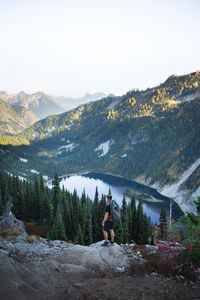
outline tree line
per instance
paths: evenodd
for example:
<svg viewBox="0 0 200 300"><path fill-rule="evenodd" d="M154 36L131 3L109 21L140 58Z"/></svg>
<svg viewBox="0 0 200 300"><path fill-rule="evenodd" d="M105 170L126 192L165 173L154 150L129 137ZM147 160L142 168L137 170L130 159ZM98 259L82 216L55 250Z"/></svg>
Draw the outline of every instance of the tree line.
<svg viewBox="0 0 200 300"><path fill-rule="evenodd" d="M17 218L27 222L33 222L48 227L48 238L54 240L61 239L59 240L71 241L83 245L90 245L91 243L99 241L103 239L102 228L101 224L104 216L106 203L106 196L102 194L100 198L97 186L93 202L86 194L84 189L80 198L76 190L72 193L60 187L58 173L55 174L51 189L44 185L43 175L35 176L34 184L24 180L20 180L18 176L10 175L2 171L0 172L0 216L3 214L7 200L12 198L12 211ZM136 200L134 196L128 204L124 195L122 200L121 215L120 221L115 223L115 234L117 243L129 243L133 241L139 244L148 243L151 233L151 221L143 211L142 196L136 206Z"/></svg>

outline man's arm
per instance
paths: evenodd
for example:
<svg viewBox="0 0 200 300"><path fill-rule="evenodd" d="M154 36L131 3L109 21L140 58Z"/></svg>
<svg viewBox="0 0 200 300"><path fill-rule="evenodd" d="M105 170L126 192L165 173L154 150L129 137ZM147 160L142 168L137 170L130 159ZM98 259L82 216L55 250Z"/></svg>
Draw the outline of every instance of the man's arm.
<svg viewBox="0 0 200 300"><path fill-rule="evenodd" d="M104 216L103 223L102 221L102 226L104 226L104 224L108 218L109 214L107 211Z"/></svg>

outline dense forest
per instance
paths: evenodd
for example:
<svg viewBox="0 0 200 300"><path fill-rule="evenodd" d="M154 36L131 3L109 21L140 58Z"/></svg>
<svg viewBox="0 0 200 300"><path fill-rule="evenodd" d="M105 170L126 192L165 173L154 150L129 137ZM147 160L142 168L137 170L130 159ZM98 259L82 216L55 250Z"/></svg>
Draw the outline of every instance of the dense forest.
<svg viewBox="0 0 200 300"><path fill-rule="evenodd" d="M143 91L133 90L120 97L110 96L100 100L83 105L60 115L52 115L36 123L21 133L12 137L0 136L0 168L6 171L11 172L33 181L34 177L33 169L53 179L55 171L62 175L66 174L89 171L102 172L110 172L117 175L121 175L128 179L135 180L142 175L150 185L158 181L161 186L171 184L178 181L181 175L199 158L200 136L200 124L199 120L200 108L200 73L196 72L182 76L171 76L160 86ZM199 180L200 168L197 168L192 175L182 186L193 192L199 187Z"/></svg>
<svg viewBox="0 0 200 300"><path fill-rule="evenodd" d="M44 232L45 227L49 239L57 240L58 239L69 241L83 245L88 245L103 239L101 224L104 216L106 201L106 197L102 194L100 200L97 188L93 200L89 199L84 189L81 198L78 197L76 190L72 194L63 189L61 190L59 184L59 178L57 173L54 175L53 188L51 189L44 185L43 176L35 176L34 185L26 181L22 181L16 176L12 176L2 171L0 174L0 215L3 214L6 203L10 197L12 200L12 211L17 218L25 221L26 226L33 224L32 228L39 226L41 232ZM121 213L121 219L115 225L116 242L121 243L130 243L131 240L141 244L148 243L151 236L151 221L143 211L142 202L142 198L140 198L138 206L136 206L136 201L134 196L128 204L124 195L122 202Z"/></svg>

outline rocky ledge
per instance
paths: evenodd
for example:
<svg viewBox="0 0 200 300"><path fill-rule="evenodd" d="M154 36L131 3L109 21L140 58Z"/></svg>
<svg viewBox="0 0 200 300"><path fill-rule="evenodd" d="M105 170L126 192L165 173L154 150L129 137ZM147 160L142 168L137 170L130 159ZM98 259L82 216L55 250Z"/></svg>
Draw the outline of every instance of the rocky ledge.
<svg viewBox="0 0 200 300"><path fill-rule="evenodd" d="M120 245L116 244L105 247L101 246L102 241L88 246L74 245L60 240L52 241L39 237L32 239L26 234L23 223L19 221L11 214L7 213L0 222L0 232L2 237L0 237L0 299L13 300L33 300L76 299L132 299L198 299L200 296L200 288L197 283L191 282L187 283L180 280L175 280L171 278L165 278L155 272L150 274L144 273L139 275L135 274L131 276L127 271L132 266L142 266L145 261L142 257L140 251L132 251L136 244L124 245ZM147 246L146 249L152 253L158 250L158 246Z"/></svg>

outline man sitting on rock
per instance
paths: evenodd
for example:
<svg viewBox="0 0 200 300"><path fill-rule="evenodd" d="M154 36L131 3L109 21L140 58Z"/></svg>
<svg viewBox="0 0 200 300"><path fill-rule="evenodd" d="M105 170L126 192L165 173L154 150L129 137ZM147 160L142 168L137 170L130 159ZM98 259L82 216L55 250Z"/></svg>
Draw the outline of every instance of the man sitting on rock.
<svg viewBox="0 0 200 300"><path fill-rule="evenodd" d="M110 232L111 241L111 245L114 245L114 232L113 221L111 215L110 207L110 203L112 199L112 195L107 195L107 201L108 203L105 208L105 213L104 218L102 224L102 228L105 240L103 244L100 246L108 246L109 242L108 241L108 232Z"/></svg>

